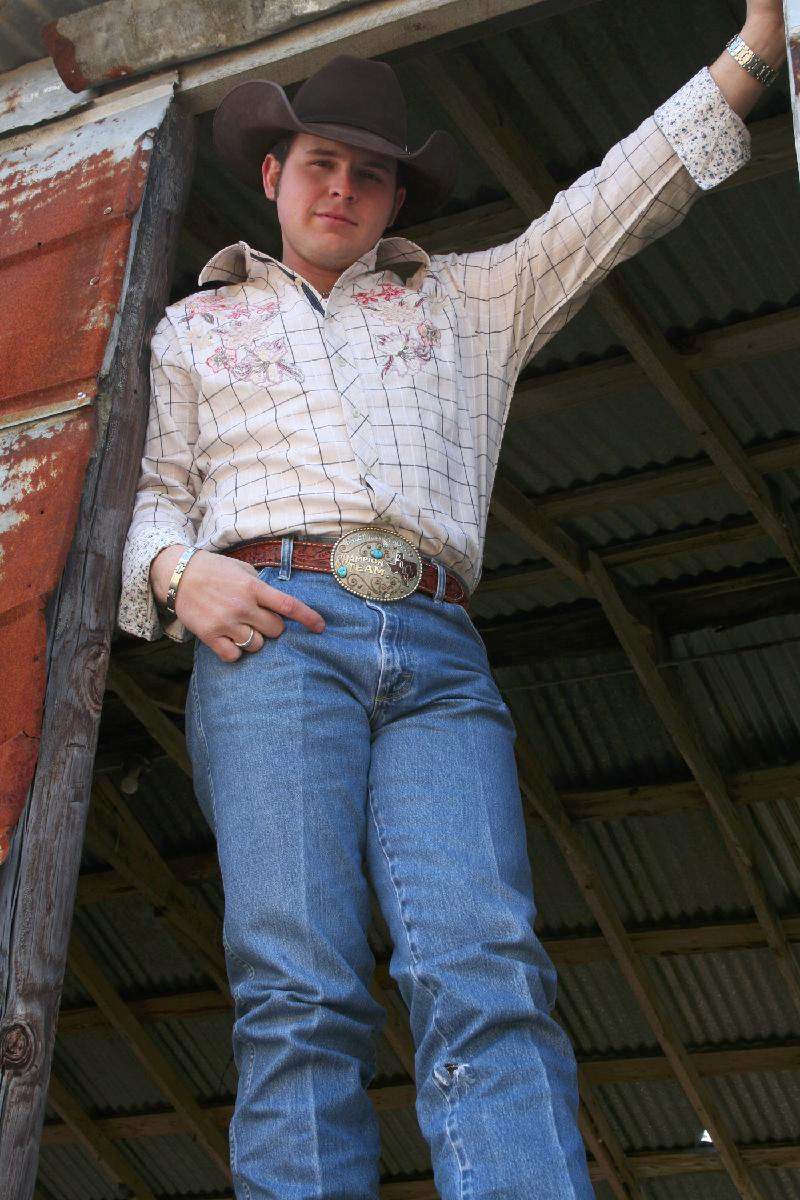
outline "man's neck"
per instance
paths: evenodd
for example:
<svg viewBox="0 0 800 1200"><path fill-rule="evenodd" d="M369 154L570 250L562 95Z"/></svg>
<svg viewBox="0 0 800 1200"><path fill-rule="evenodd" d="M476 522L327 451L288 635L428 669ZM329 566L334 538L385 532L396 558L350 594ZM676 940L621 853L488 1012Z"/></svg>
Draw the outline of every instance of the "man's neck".
<svg viewBox="0 0 800 1200"><path fill-rule="evenodd" d="M313 264L294 252L290 247L284 247L281 261L286 268L299 275L316 289L321 295L327 295L346 268L339 269L335 268L329 269Z"/></svg>

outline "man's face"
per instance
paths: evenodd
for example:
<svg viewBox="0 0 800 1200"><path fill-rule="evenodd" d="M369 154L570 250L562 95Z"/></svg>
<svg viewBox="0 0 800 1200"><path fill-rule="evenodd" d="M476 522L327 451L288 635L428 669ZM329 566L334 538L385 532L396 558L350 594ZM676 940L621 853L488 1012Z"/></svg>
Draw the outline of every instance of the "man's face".
<svg viewBox="0 0 800 1200"><path fill-rule="evenodd" d="M286 258L287 251L318 268L341 272L374 246L385 230L394 220L405 197L405 188L396 188L396 161L387 156L307 134L300 134L295 137L283 166L270 153L265 158L262 170L265 195L276 202Z"/></svg>

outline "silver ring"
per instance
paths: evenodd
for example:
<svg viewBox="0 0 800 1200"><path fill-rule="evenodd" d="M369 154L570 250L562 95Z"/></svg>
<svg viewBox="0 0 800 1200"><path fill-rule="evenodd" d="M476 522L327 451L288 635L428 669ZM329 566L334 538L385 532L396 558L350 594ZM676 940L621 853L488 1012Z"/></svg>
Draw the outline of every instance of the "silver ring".
<svg viewBox="0 0 800 1200"><path fill-rule="evenodd" d="M247 648L253 639L255 632L254 628L250 625L250 634L246 641L242 643L236 642L234 639L234 644L238 647L242 649Z"/></svg>

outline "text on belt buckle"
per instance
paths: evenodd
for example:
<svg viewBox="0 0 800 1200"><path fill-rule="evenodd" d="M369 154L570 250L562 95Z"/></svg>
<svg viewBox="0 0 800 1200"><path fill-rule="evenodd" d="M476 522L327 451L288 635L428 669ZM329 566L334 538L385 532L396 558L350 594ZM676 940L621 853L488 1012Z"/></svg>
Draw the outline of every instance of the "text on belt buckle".
<svg viewBox="0 0 800 1200"><path fill-rule="evenodd" d="M402 599L412 594L419 587L423 566L420 554L412 544L392 530L375 527L361 527L348 532L338 539L331 551L331 570L336 580L348 591L363 598L387 601Z"/></svg>

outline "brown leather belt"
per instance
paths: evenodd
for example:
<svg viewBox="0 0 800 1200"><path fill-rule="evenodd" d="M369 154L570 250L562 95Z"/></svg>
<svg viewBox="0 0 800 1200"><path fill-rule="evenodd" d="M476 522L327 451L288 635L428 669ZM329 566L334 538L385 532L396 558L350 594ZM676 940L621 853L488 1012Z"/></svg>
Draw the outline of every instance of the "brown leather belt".
<svg viewBox="0 0 800 1200"><path fill-rule="evenodd" d="M333 575L331 553L336 538L329 541L293 539L292 556L292 569L308 570ZM259 569L266 566L280 566L282 554L282 538L254 539L238 544L220 552L227 556L239 559ZM446 602L467 606L469 596L460 580L450 572L446 572L446 584L443 598ZM431 560L423 558L421 576L416 590L435 597L438 584L438 574L436 566Z"/></svg>

